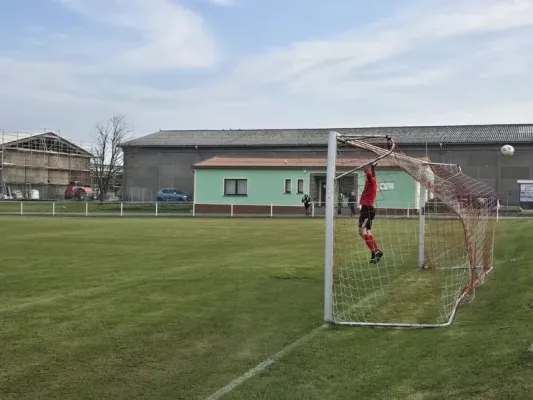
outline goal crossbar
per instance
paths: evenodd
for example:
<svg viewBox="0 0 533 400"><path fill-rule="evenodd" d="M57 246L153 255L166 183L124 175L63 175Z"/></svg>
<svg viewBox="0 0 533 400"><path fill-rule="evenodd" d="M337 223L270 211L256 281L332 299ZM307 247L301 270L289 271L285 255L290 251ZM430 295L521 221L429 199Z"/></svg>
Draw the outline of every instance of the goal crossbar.
<svg viewBox="0 0 533 400"><path fill-rule="evenodd" d="M339 179L345 176L349 175L358 170L363 169L372 164L375 163L391 154L395 148L395 144L393 140L388 136L371 136L359 137L355 140L348 140L343 138L339 138L338 134L334 134L337 138L336 140L351 146L356 147L360 147L356 144L365 138L384 138L391 142L390 148L388 152L383 154L368 162L356 167L351 169L348 171L336 176L336 179Z"/></svg>

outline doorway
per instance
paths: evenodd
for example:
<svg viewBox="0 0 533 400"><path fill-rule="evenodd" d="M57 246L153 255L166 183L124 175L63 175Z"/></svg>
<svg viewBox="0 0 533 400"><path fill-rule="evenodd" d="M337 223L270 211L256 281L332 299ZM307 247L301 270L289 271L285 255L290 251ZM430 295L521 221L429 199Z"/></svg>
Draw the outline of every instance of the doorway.
<svg viewBox="0 0 533 400"><path fill-rule="evenodd" d="M358 201L358 173L354 173L341 178L340 178L337 184L339 192L336 195L342 194L346 200L352 192L354 192L356 205ZM318 207L325 207L326 197L326 177L322 176L317 177L318 183L317 182L318 192Z"/></svg>
<svg viewBox="0 0 533 400"><path fill-rule="evenodd" d="M320 187L319 194L320 192L319 199L319 205L320 207L324 207L325 206L326 196L326 181L324 180L320 180L319 187Z"/></svg>

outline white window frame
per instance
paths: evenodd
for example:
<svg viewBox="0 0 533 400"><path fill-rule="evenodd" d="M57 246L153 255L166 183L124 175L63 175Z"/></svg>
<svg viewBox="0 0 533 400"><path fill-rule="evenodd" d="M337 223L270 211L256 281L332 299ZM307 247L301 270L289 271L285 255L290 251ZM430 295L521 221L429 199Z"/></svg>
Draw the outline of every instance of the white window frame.
<svg viewBox="0 0 533 400"><path fill-rule="evenodd" d="M224 177L222 181L222 192L224 197L247 197L248 195L249 189L248 182L248 178L225 177ZM246 181L246 194L226 194L226 183L224 183L228 180L238 181L242 180ZM238 188L238 184L237 186L236 190Z"/></svg>
<svg viewBox="0 0 533 400"><path fill-rule="evenodd" d="M292 178L285 178L284 181L284 194L292 194ZM289 181L290 185L290 188L288 192L287 190L287 181Z"/></svg>
<svg viewBox="0 0 533 400"><path fill-rule="evenodd" d="M297 185L296 190L297 194L304 194L305 192L305 180L302 178L297 178ZM302 183L302 188L300 192L299 188L299 184L300 180Z"/></svg>

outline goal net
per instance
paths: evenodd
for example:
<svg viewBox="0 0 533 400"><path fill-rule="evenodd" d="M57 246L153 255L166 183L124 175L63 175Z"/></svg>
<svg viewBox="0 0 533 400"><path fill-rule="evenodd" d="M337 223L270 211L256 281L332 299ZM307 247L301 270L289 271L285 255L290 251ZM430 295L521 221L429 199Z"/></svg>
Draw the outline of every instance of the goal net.
<svg viewBox="0 0 533 400"><path fill-rule="evenodd" d="M348 137L331 131L329 138L326 199L325 320L335 323L349 325L423 327L437 327L451 324L458 307L473 300L478 285L482 284L492 268L494 233L499 204L494 189L464 174L459 166L433 162L427 157L419 158L407 156L395 144L393 138L377 137ZM369 230L359 231L360 198L366 181L365 169L373 164L378 187L375 203L375 216ZM381 258L372 255L376 250L381 252Z"/></svg>

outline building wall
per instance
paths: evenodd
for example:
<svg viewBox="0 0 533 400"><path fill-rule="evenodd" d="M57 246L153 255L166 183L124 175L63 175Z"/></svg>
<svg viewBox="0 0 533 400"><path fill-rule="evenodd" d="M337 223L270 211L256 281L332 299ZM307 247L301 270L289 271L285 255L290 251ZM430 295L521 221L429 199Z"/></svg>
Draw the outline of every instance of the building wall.
<svg viewBox="0 0 533 400"><path fill-rule="evenodd" d="M417 208L416 191L416 182L412 177L403 171L398 169L394 169L376 168L376 175L379 185L376 201L377 207L381 208L394 209ZM356 198L358 203L364 189L365 183L365 177L364 172L360 171L342 178L338 190L347 198L352 191L356 192ZM311 170L308 174L312 177L317 177L317 179L311 179L310 192L313 201L318 202L318 206L325 206L325 201L324 194L319 193L319 188L325 184L326 179L325 170ZM357 178L357 183L353 180Z"/></svg>
<svg viewBox="0 0 533 400"><path fill-rule="evenodd" d="M278 148L226 148L204 148L192 149L162 148L124 148L124 198L130 200L155 200L155 193L162 187L175 187L193 193L193 175L191 166L200 161L216 156L284 157L326 156L327 149L323 147L296 149L288 147ZM428 156L435 162L447 162L461 165L465 173L495 188L498 192L503 204L507 202L511 205L518 204L518 179L533 179L533 145L515 145L516 155L508 158L500 155L498 146L491 145L481 146L460 145L448 146L421 146L403 146L402 149L410 156Z"/></svg>
<svg viewBox="0 0 533 400"><path fill-rule="evenodd" d="M62 197L66 188L70 181L80 181L87 185L91 183L89 168L90 158L81 156L46 152L4 149L4 155L3 178L6 184L13 190L20 190L24 193L28 190L35 189L39 191L42 198L58 198Z"/></svg>
<svg viewBox="0 0 533 400"><path fill-rule="evenodd" d="M71 154L72 155L48 152L31 151L20 149L14 150L6 149L5 151L4 162L14 164L20 167L24 166L42 168L47 167L72 170L88 170L90 161L89 157Z"/></svg>
<svg viewBox="0 0 533 400"><path fill-rule="evenodd" d="M157 191L163 188L176 188L192 194L193 190L193 178L192 165L201 161L217 156L284 157L326 156L324 149L297 149L288 147L284 148L259 148L255 149L239 148L201 148L197 149L157 148L124 148L124 157L123 196L125 200L136 201L155 201Z"/></svg>
<svg viewBox="0 0 533 400"><path fill-rule="evenodd" d="M487 145L485 146L447 146L442 149L438 148L429 148L427 154L433 162L440 162L456 164L460 165L464 173L494 188L497 192L503 204L516 205L519 199L519 191L517 180L522 179L533 179L533 145L515 145L515 155L511 157L504 157L499 151L501 146ZM407 155L422 156L426 155L426 150L422 148L405 148Z"/></svg>
<svg viewBox="0 0 533 400"><path fill-rule="evenodd" d="M376 169L376 175L379 185L380 185L376 199L376 206L381 209L402 209L407 208L412 209L417 208L416 191L416 182L412 177L402 170L386 169ZM364 186L364 174L359 174L359 198L362 193Z"/></svg>
<svg viewBox="0 0 533 400"><path fill-rule="evenodd" d="M301 205L301 200L303 193L310 193L310 176L320 176L325 180L326 170L285 169L236 169L202 168L195 171L196 188L194 193L195 203L222 204L260 204ZM375 204L380 208L395 209L416 208L415 187L415 180L402 170L382 169L375 172L380 186ZM247 196L224 196L224 179L247 179ZM365 182L364 174L358 174L358 198L360 198ZM286 179L291 179L292 189L290 194L284 193ZM304 186L302 194L297 192L297 179L302 179ZM354 185L340 190L347 196ZM313 201L317 201L316 195L312 197Z"/></svg>
<svg viewBox="0 0 533 400"><path fill-rule="evenodd" d="M289 205L301 205L301 200L303 193L297 193L297 179L303 179L304 183L304 192L308 191L309 187L309 175L301 169L210 169L202 168L195 171L196 187L194 195L196 203L229 204L269 204L271 203ZM224 196L224 179L247 179L247 196ZM292 189L290 194L284 193L285 183L285 179L291 179Z"/></svg>

